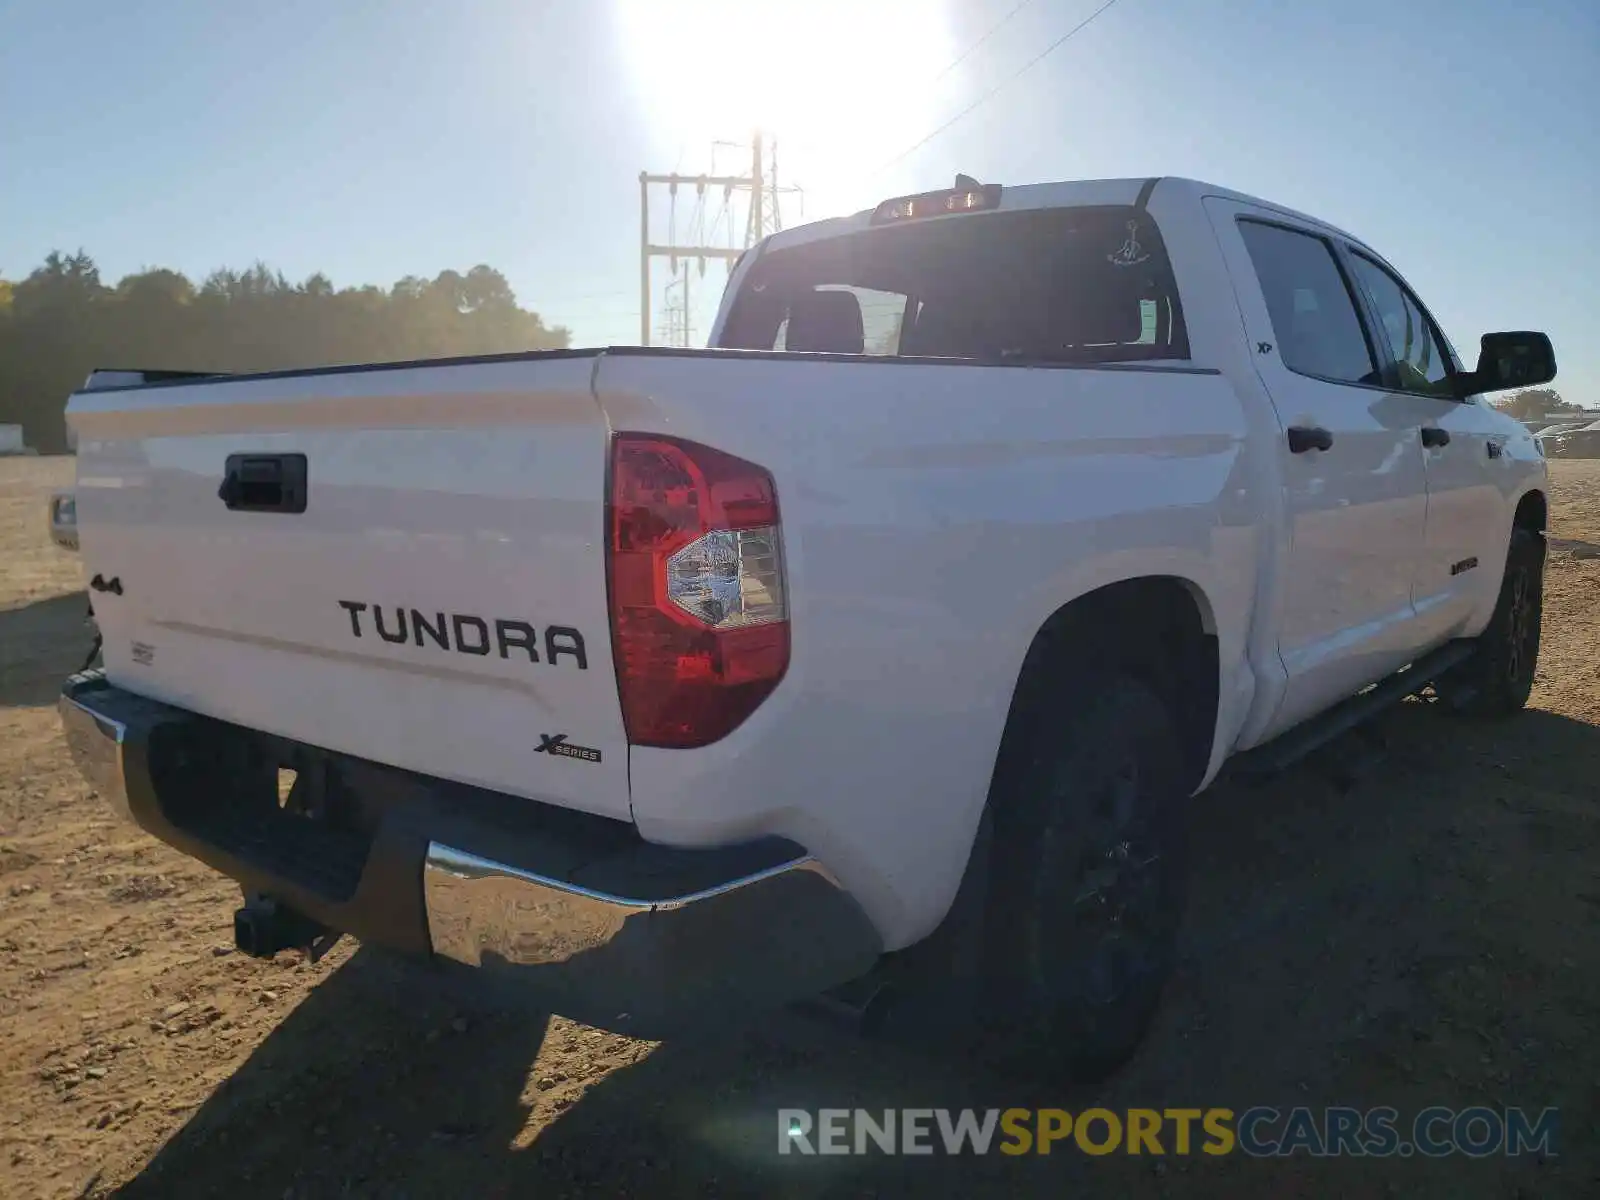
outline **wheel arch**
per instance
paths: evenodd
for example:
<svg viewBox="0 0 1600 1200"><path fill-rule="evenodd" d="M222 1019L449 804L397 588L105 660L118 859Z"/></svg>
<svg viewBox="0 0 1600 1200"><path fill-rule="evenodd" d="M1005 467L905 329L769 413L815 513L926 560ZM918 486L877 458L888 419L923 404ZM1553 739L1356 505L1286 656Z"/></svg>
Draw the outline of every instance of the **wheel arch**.
<svg viewBox="0 0 1600 1200"><path fill-rule="evenodd" d="M1512 524L1514 528L1543 533L1547 530L1548 514L1548 501L1543 491L1535 488L1524 493L1519 499L1515 507Z"/></svg>
<svg viewBox="0 0 1600 1200"><path fill-rule="evenodd" d="M1210 764L1221 699L1221 680L1216 612L1206 591L1192 579L1176 574L1137 576L1100 586L1058 607L1037 630L1025 654L1012 695L996 771L1002 770L1008 745L1039 706L1062 702L1060 683L1088 660L1098 669L1123 670L1144 682L1159 696L1183 731L1183 774L1190 791L1200 786Z"/></svg>

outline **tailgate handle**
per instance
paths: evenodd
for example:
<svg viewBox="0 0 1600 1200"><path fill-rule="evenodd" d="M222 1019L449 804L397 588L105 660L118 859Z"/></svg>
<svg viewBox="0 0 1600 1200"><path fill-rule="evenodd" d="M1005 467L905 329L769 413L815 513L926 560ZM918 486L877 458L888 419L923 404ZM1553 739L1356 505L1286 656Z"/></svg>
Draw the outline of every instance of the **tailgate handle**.
<svg viewBox="0 0 1600 1200"><path fill-rule="evenodd" d="M308 483L308 465L306 455L299 453L281 454L233 454L226 459L224 478L217 495L231 511L301 513L306 512Z"/></svg>

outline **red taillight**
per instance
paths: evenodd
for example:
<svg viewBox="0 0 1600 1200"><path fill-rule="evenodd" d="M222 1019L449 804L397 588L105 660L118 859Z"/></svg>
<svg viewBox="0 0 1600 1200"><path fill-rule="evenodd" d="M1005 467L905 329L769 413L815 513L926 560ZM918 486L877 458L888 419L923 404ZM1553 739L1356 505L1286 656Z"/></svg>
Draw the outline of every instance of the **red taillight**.
<svg viewBox="0 0 1600 1200"><path fill-rule="evenodd" d="M788 612L776 490L770 474L759 466L699 444L664 436L619 433L613 442L608 553L612 631L621 702L628 739L633 745L684 748L707 745L730 733L756 709L783 678L789 659Z"/></svg>

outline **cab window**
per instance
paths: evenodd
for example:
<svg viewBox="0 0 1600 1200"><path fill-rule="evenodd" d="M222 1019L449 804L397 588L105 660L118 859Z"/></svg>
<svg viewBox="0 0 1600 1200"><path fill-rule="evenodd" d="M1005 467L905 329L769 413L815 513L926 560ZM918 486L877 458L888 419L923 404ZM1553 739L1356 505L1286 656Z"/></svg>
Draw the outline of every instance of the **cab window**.
<svg viewBox="0 0 1600 1200"><path fill-rule="evenodd" d="M1456 398L1450 376L1449 353L1437 331L1412 293L1389 271L1359 251L1353 251L1351 258L1357 278L1369 296L1382 328L1389 352L1398 372L1398 387L1403 391L1444 398Z"/></svg>
<svg viewBox="0 0 1600 1200"><path fill-rule="evenodd" d="M1379 386L1383 381L1347 281L1330 243L1323 237L1263 221L1240 220L1240 231L1258 278L1284 366L1296 373L1332 382Z"/></svg>
<svg viewBox="0 0 1600 1200"><path fill-rule="evenodd" d="M1081 364L1186 360L1189 350L1175 279L1159 229L1148 213L1128 205L989 212L872 229L769 252L754 261L733 301L719 344L723 348L961 359L1011 364Z"/></svg>

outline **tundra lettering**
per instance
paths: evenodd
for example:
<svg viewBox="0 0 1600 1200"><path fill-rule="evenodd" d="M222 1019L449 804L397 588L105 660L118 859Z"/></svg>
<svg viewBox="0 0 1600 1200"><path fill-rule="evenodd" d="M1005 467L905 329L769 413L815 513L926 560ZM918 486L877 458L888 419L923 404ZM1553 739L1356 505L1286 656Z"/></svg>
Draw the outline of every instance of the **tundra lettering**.
<svg viewBox="0 0 1600 1200"><path fill-rule="evenodd" d="M382 605L340 600L337 604L348 613L353 637L364 637L360 616L370 608L377 631L382 640L396 645L412 641L419 647L428 642L439 648L477 656L488 656L495 645L502 660L511 658L513 649L524 652L530 662L539 663L539 632L532 623L513 619L488 620L472 615L437 612L430 615L415 609L393 608L391 630ZM574 659L579 670L587 670L587 652L583 634L573 627L551 625L544 630L544 662L555 665L563 655ZM495 632L491 643L490 626Z"/></svg>

